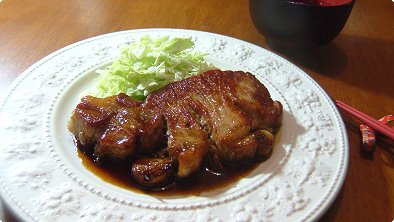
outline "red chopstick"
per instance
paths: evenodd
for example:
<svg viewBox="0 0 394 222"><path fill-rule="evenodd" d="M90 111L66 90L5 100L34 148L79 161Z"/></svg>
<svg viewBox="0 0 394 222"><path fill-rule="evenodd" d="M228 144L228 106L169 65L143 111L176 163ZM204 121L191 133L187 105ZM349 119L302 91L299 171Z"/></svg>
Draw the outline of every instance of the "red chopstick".
<svg viewBox="0 0 394 222"><path fill-rule="evenodd" d="M372 128L377 131L386 136L392 140L394 140L394 129L365 114L358 110L338 100L336 100L336 105L353 116Z"/></svg>

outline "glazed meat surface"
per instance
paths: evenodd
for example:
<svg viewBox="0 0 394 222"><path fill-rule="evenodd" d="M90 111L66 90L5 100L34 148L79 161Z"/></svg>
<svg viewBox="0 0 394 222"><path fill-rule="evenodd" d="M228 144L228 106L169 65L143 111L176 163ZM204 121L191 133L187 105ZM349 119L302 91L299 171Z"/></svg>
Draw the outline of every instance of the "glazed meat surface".
<svg viewBox="0 0 394 222"><path fill-rule="evenodd" d="M143 103L130 99L124 94L101 99L88 96L83 98L74 111L69 122L68 128L83 145L93 145L97 156L108 156L118 158L123 158L131 155L149 155L153 156L158 152L164 153L164 158L170 158L176 162L176 172L176 176L183 178L199 170L204 160L216 168L221 168L223 163L238 163L260 156L267 156L271 151L274 131L280 125L282 113L282 106L280 102L272 100L267 88L251 74L240 71L228 71L212 70L202 74L171 84L149 95Z"/></svg>
<svg viewBox="0 0 394 222"><path fill-rule="evenodd" d="M83 97L80 102L76 107L69 121L68 126L69 131L73 133L81 145L86 146L94 146L96 155L99 157L109 155L118 158L123 158L133 154L136 149L138 132L141 127L139 116L142 102L134 100L124 94L117 95L106 98L97 98L90 96Z"/></svg>

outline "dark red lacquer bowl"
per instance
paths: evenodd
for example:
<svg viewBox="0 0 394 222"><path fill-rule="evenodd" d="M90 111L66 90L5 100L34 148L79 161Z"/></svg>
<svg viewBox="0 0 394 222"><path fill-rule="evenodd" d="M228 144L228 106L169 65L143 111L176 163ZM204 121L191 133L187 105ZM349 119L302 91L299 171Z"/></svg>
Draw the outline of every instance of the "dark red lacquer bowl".
<svg viewBox="0 0 394 222"><path fill-rule="evenodd" d="M260 33L266 37L268 43L271 47L300 48L314 48L325 44L333 40L341 31L346 23L356 0L341 0L339 5L322 4L323 1L329 2L329 0L249 0L249 4L250 14L254 25ZM313 4L312 2L316 3L320 1L320 4Z"/></svg>

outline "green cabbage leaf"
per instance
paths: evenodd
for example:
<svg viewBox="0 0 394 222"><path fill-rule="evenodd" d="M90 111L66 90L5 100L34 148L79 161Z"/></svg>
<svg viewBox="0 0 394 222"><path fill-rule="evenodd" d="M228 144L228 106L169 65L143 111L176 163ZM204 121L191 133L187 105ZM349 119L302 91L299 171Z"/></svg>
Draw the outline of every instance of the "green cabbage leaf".
<svg viewBox="0 0 394 222"><path fill-rule="evenodd" d="M156 38L152 38L148 36L144 36L137 41L125 46L121 48L120 54L113 63L106 67L96 71L99 75L96 87L92 92L93 96L102 98L118 94L123 92L135 99L144 100L148 94L165 86L170 83L178 81L201 73L214 68L205 58L206 54L195 50L193 41L189 38L171 38L167 36Z"/></svg>

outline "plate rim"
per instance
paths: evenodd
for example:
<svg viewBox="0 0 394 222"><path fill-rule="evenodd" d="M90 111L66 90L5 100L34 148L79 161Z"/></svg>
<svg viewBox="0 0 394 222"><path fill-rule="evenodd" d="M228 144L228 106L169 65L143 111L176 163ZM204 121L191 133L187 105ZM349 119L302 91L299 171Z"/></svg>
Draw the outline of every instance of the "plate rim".
<svg viewBox="0 0 394 222"><path fill-rule="evenodd" d="M340 131L342 135L344 151L343 149L343 158L341 161L343 164L341 168L343 169L341 175L336 175L336 182L334 186L333 185L328 193L331 193L330 198L325 198L318 203L316 207L317 209L312 210L310 215L308 215L302 220L307 220L312 217L319 218L328 210L337 197L345 180L348 168L349 160L349 143L345 125L339 113L332 100L319 84L316 81L300 68L295 65L284 58L262 47L246 41L229 36L215 33L196 30L184 29L160 28L149 28L145 29L139 29L125 30L113 32L91 37L71 44L57 50L44 57L36 62L20 74L2 94L0 97L0 111L2 111L8 97L17 89L19 84L30 74L34 72L34 70L41 66L53 58L70 49L91 41L95 41L96 39L105 38L115 35L127 33L131 34L139 32L164 32L176 32L197 33L205 35L213 35L220 38L228 38L234 41L239 41L244 44L251 45L259 50L263 50L270 55L292 67L291 68L296 70L300 73L319 90L320 94L324 96L331 110L333 110L337 121L341 127ZM4 200L3 196L8 196L4 190L0 188L0 195L2 198L3 202L9 210L13 212L15 216L20 217L19 219L26 219L20 216L25 215L25 211L21 205L17 208L9 206L9 200ZM19 205L16 201L12 200L15 204Z"/></svg>

